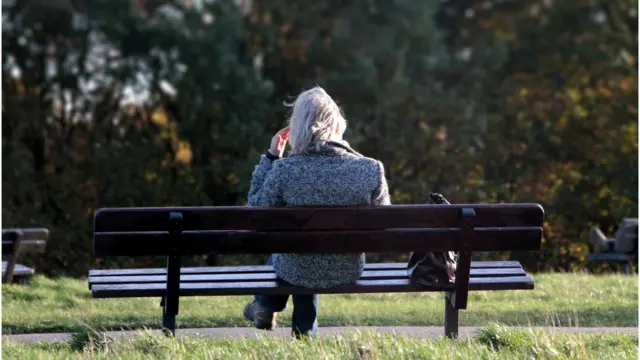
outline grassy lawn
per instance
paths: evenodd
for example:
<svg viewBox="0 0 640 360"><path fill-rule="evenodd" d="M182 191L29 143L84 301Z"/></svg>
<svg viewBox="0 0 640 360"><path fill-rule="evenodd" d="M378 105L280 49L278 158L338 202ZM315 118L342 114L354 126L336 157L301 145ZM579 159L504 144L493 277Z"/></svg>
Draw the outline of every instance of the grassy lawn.
<svg viewBox="0 0 640 360"><path fill-rule="evenodd" d="M578 359L637 359L637 336L628 335L596 335L554 334L538 331L512 331L499 326L490 326L483 329L475 340L467 341L451 341L447 339L421 339L355 332L349 335L299 341L264 338L215 340L200 338L169 339L158 334L144 333L140 336L126 339L113 340L98 335L90 336L86 333L75 336L73 341L55 344L24 345L4 342L2 349L3 359L151 359L155 358L170 359L384 359Z"/></svg>
<svg viewBox="0 0 640 360"><path fill-rule="evenodd" d="M460 314L461 325L483 326L492 323L525 326L607 326L634 327L638 325L638 276L610 275L597 276L582 274L541 274L534 276L537 289L529 291L474 292L470 294L468 308ZM159 328L161 323L160 299L92 299L86 281L70 279L53 280L36 276L32 283L25 285L2 285L2 319L3 333L58 332L74 332L89 328L105 330ZM442 293L423 293L419 294L383 294L323 295L320 299L320 326L361 325L427 325L444 326L444 302ZM242 307L251 297L199 297L181 298L178 328L250 326L242 317ZM291 311L285 311L279 319L279 326L289 326ZM463 351L481 351L472 346ZM192 346L199 349L200 343L194 342ZM378 346L387 340L379 339ZM444 344L426 346L450 346Z"/></svg>

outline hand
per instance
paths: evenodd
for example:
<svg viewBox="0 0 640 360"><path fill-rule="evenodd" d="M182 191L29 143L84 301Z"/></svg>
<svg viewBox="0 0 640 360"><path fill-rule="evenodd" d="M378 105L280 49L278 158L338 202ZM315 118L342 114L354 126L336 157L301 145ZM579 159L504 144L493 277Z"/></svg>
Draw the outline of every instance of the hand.
<svg viewBox="0 0 640 360"><path fill-rule="evenodd" d="M269 153L274 156L282 157L286 146L286 144L289 138L290 131L289 127L285 127L276 133L272 139L271 144L269 149Z"/></svg>

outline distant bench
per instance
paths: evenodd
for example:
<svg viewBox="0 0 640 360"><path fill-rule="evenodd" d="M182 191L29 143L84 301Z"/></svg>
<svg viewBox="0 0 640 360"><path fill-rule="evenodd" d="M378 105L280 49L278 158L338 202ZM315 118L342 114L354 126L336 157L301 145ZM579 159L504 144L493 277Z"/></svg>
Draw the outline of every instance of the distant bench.
<svg viewBox="0 0 640 360"><path fill-rule="evenodd" d="M540 250L544 212L538 204L477 204L473 205L395 205L375 207L298 207L275 208L237 207L113 208L99 209L94 218L94 255L98 257L117 256L168 256L167 268L145 269L90 270L88 281L93 298L162 297L163 326L168 333L175 334L180 296L221 296L267 294L331 294L413 292L437 291L446 293L445 310L445 335L456 338L458 331L458 311L467 307L468 291L529 290L534 288L534 282L517 261L471 261L472 251L515 251ZM367 264L363 276L356 284L318 290L278 284L272 266L181 267L181 256L211 254L334 253L384 252L407 253L413 251L457 251L459 255L455 284L430 287L415 286L408 282L405 263L389 264Z"/></svg>
<svg viewBox="0 0 640 360"><path fill-rule="evenodd" d="M30 277L34 274L34 270L26 266L17 263L21 254L26 253L44 253L49 235L48 229L42 228L26 228L22 229L2 229L2 257L9 260L2 262L3 283L12 283L15 277L20 282Z"/></svg>

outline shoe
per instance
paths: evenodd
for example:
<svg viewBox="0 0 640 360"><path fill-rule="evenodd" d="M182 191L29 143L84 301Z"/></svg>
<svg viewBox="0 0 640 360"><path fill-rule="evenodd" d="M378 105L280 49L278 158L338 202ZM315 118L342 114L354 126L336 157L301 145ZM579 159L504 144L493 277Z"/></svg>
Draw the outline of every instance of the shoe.
<svg viewBox="0 0 640 360"><path fill-rule="evenodd" d="M254 326L258 329L265 330L273 330L276 326L276 322L277 314L264 308L258 303L254 299L244 307L243 314L246 319L254 322Z"/></svg>

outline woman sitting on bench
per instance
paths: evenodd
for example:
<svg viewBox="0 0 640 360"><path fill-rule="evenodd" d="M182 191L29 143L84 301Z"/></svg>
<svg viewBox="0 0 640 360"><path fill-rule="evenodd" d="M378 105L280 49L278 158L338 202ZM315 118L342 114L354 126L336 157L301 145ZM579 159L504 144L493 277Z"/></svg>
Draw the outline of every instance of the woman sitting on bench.
<svg viewBox="0 0 640 360"><path fill-rule="evenodd" d="M390 203L387 184L382 163L374 159L368 158L354 151L342 137L346 129L346 121L336 103L322 88L316 87L300 94L295 101L288 126L274 135L268 152L262 156L253 173L248 200L249 206L307 206L330 205L385 205ZM282 283L314 289L325 288L355 283L363 271L366 256L362 254L273 254L267 263L274 266L276 274ZM259 295L245 307L243 313L247 319L254 322L255 328L271 330L276 326L276 314L286 308L289 295ZM317 329L318 295L293 295L292 333L297 337L301 335L315 335ZM291 146L290 157L282 158L288 140Z"/></svg>

